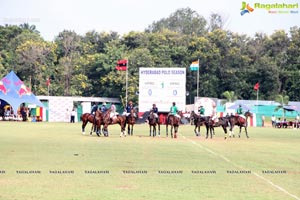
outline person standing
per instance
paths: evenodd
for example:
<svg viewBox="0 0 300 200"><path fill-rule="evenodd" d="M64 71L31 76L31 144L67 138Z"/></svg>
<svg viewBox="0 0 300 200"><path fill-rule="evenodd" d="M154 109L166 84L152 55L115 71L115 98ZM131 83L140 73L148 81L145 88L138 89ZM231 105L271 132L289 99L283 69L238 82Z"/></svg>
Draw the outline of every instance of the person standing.
<svg viewBox="0 0 300 200"><path fill-rule="evenodd" d="M75 119L76 113L75 109L73 108L71 112L71 116L70 123L75 123Z"/></svg>
<svg viewBox="0 0 300 200"><path fill-rule="evenodd" d="M262 118L262 127L264 127L265 117L263 114L261 118Z"/></svg>
<svg viewBox="0 0 300 200"><path fill-rule="evenodd" d="M272 123L272 127L275 127L276 125L276 118L273 114L271 118Z"/></svg>

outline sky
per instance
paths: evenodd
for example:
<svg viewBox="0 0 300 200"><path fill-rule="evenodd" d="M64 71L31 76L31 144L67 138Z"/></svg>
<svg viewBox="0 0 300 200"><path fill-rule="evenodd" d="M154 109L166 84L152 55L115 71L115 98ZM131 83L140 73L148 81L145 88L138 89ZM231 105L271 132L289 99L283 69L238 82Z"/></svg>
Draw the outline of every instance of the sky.
<svg viewBox="0 0 300 200"><path fill-rule="evenodd" d="M219 13L226 21L224 29L251 36L258 32L270 35L276 30L284 30L288 33L291 27L296 26L300 27L300 0L243 0L253 8L255 3L262 3L260 4L272 3L299 4L297 9L290 9L299 13L282 14L276 13L270 14L266 9L254 9L254 11L241 16L242 0L150 0L49 0L0 0L0 25L11 24L19 25L25 23L34 24L44 39L50 41L54 40L58 33L64 30L70 30L82 35L89 31L106 32L113 31L117 32L121 35L129 33L131 31L143 31L155 21L166 18L180 8L190 8L208 20L211 13ZM274 11L280 11L277 9L271 9Z"/></svg>

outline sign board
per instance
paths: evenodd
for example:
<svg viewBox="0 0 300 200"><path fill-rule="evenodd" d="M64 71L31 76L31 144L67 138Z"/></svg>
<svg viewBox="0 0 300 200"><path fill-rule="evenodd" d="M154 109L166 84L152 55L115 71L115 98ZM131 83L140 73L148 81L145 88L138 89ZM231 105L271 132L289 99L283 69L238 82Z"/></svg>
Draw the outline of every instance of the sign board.
<svg viewBox="0 0 300 200"><path fill-rule="evenodd" d="M186 68L139 68L139 112L143 112L148 111L152 108L152 104L156 104L160 112L169 112L173 102L175 102L179 110L185 111L186 97Z"/></svg>

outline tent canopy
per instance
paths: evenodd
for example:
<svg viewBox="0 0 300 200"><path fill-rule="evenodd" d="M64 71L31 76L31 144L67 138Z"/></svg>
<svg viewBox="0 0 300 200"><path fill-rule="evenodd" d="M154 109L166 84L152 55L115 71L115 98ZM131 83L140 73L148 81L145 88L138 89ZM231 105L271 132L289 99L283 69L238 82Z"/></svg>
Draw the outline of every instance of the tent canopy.
<svg viewBox="0 0 300 200"><path fill-rule="evenodd" d="M0 80L0 99L4 100L5 101L13 107L14 112L17 112L19 106L23 103L27 103L36 104L37 106L44 107L44 106L38 98L33 94L29 88L24 85L23 81L21 81L17 75L12 71Z"/></svg>
<svg viewBox="0 0 300 200"><path fill-rule="evenodd" d="M241 105L242 109L245 110L250 110L250 107L247 106L243 104L233 104L233 105L228 108L229 109L236 109L240 106L238 105Z"/></svg>

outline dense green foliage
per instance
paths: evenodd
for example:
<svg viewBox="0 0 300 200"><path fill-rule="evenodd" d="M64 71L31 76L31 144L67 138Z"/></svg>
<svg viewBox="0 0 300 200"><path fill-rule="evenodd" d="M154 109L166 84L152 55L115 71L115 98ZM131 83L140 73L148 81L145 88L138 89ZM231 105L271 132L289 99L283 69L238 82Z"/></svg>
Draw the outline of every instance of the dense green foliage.
<svg viewBox="0 0 300 200"><path fill-rule="evenodd" d="M224 21L218 14L212 14L208 21L193 10L188 8L177 10L168 17L155 22L147 27L144 32L130 32L122 36L115 32L100 32L91 31L82 36L72 31L64 30L58 34L54 41L45 41L35 27L25 24L18 26L12 25L0 26L0 77L6 75L10 70L14 70L27 85L31 87L33 92L38 95L47 95L46 78L51 77L50 95L102 96L124 98L125 94L125 71L115 71L116 60L125 58L129 60L129 98L137 101L138 81L139 81L138 72L140 67L187 67L187 83L186 88L189 93L188 99L192 99L196 94L196 73L189 70L190 62L200 59L200 79L199 95L219 98L223 98L224 91L232 91L240 99L256 99L256 92L252 89L255 83L260 82L260 99L274 100L278 94L288 96L290 101L300 101L300 27L291 27L289 33L279 30L270 35L259 33L252 37L222 29Z"/></svg>

